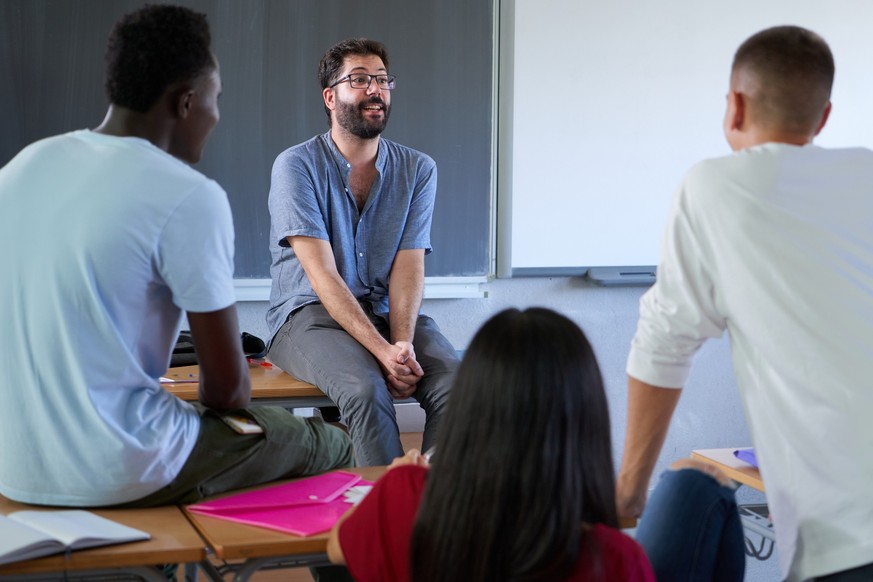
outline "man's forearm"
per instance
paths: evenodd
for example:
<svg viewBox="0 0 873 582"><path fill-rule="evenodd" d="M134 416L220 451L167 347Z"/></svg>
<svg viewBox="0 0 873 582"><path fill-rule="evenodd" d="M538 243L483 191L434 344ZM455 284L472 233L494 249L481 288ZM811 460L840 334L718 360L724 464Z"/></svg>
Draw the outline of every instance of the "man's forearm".
<svg viewBox="0 0 873 582"><path fill-rule="evenodd" d="M423 290L423 280L422 282L398 285L392 282L389 291L389 318L391 338L391 342L405 341L413 343L415 328L421 305Z"/></svg>
<svg viewBox="0 0 873 582"><path fill-rule="evenodd" d="M350 335L377 358L380 351L389 345L366 315L357 300L345 284L341 281L327 277L313 286L317 296L322 304L334 320Z"/></svg>
<svg viewBox="0 0 873 582"><path fill-rule="evenodd" d="M672 416L681 394L681 389L655 387L629 376L628 383L628 407L626 437L618 483L618 493L617 502L620 515L629 516L638 516L644 507L648 483L651 478L657 459L664 442Z"/></svg>
<svg viewBox="0 0 873 582"><path fill-rule="evenodd" d="M422 302L424 285L423 251L400 251L391 270L389 285L389 324L392 343L403 341L413 343L415 328Z"/></svg>

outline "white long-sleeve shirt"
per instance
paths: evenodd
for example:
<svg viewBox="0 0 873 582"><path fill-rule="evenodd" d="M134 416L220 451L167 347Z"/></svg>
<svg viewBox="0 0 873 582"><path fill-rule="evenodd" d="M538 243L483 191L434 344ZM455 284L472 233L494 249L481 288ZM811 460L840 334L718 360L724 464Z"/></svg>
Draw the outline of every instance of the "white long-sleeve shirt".
<svg viewBox="0 0 873 582"><path fill-rule="evenodd" d="M705 340L729 331L735 374L761 468L775 528L783 576L796 581L873 562L873 276L873 152L865 149L832 149L771 143L698 164L688 173L674 201L663 242L657 282L641 299L639 323L626 369L631 376L656 387L683 387L695 352Z"/></svg>

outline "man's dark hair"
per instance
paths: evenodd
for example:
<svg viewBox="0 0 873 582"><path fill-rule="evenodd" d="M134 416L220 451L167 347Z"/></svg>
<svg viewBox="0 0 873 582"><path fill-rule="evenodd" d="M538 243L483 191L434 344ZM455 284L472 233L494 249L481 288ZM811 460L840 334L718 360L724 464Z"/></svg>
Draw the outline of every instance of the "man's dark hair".
<svg viewBox="0 0 873 582"><path fill-rule="evenodd" d="M546 308L508 309L492 317L475 335L457 372L437 439L435 454L411 538L412 579L418 582L449 580L485 581L490 580L565 580L571 573L581 552L599 553L583 524L617 526L609 414L601 374L591 346L581 329L566 317Z"/></svg>
<svg viewBox="0 0 873 582"><path fill-rule="evenodd" d="M216 65L210 47L211 37L206 16L183 7L168 5L148 5L141 9L126 15L116 23L109 37L106 54L106 75L105 88L108 99L113 104L140 112L146 112L154 105L169 86L177 82L193 80Z"/></svg>
<svg viewBox="0 0 873 582"><path fill-rule="evenodd" d="M347 56L352 55L364 56L375 55L381 59L386 69L389 70L389 61L386 47L383 43L365 38L356 38L342 41L331 47L324 55L319 63L318 76L322 89L327 88L335 82ZM330 110L325 105L325 111L330 121Z"/></svg>
<svg viewBox="0 0 873 582"><path fill-rule="evenodd" d="M805 133L816 128L829 101L835 72L833 56L826 42L814 32L797 26L780 26L762 30L748 39L736 50L732 70L735 75L740 72L752 75L756 89L750 96L761 115L761 121L787 131Z"/></svg>

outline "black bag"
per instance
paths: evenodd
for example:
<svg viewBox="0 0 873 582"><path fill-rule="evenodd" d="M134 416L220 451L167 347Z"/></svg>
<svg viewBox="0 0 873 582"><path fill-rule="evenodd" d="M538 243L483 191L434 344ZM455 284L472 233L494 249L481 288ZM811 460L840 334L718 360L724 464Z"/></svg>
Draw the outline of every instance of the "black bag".
<svg viewBox="0 0 873 582"><path fill-rule="evenodd" d="M178 367L198 364L197 356L190 330L181 331L174 348L171 357L170 367ZM246 332L242 332L241 337L243 353L248 357L257 359L265 357L266 353L266 346L263 340L253 335Z"/></svg>
<svg viewBox="0 0 873 582"><path fill-rule="evenodd" d="M198 363L196 353L190 331L181 331L174 348L171 357L170 367L176 367L194 365Z"/></svg>

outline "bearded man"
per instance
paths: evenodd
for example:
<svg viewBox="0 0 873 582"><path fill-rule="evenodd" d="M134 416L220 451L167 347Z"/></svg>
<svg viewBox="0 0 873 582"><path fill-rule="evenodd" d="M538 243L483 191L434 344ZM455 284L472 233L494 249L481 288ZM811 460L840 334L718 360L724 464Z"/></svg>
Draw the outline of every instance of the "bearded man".
<svg viewBox="0 0 873 582"><path fill-rule="evenodd" d="M268 358L289 373L320 388L337 404L343 423L349 427L359 466L384 465L403 454L393 404L396 399L415 398L427 414L423 450L432 445L458 362L456 352L432 319L419 313L424 288L424 256L431 252L430 233L437 180L436 164L430 156L380 137L389 117L395 76L389 73L388 53L382 43L366 39L348 39L330 48L319 63L319 77L330 130L281 153L273 165L269 198L271 219L272 289L267 320L271 336Z"/></svg>

